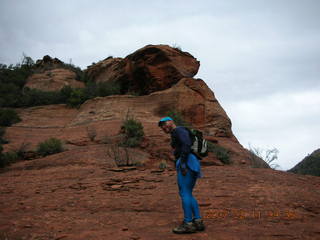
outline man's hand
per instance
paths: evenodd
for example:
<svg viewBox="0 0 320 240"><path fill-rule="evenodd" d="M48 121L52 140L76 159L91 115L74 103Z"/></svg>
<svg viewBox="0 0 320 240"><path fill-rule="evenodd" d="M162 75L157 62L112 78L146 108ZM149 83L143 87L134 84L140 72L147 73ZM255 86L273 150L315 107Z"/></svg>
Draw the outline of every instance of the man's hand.
<svg viewBox="0 0 320 240"><path fill-rule="evenodd" d="M187 169L185 168L181 168L181 172L183 176L186 176L187 172Z"/></svg>

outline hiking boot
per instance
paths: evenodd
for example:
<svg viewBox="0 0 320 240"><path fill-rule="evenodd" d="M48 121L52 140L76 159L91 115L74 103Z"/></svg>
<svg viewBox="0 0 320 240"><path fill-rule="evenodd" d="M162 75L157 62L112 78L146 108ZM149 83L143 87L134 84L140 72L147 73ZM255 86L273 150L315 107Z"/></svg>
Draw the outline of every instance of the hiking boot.
<svg viewBox="0 0 320 240"><path fill-rule="evenodd" d="M179 226L177 227L172 230L174 232L172 233L181 234L190 233L194 233L196 232L196 228L193 223L194 222L190 222L188 223L184 222Z"/></svg>
<svg viewBox="0 0 320 240"><path fill-rule="evenodd" d="M194 219L193 222L194 227L195 225L196 231L203 231L205 230L205 226L202 219Z"/></svg>

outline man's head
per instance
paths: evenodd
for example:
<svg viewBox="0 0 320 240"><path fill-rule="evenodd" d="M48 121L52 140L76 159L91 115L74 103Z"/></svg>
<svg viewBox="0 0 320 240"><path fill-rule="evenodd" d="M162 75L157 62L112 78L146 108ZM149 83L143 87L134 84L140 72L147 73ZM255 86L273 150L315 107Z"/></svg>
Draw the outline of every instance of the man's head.
<svg viewBox="0 0 320 240"><path fill-rule="evenodd" d="M161 119L158 123L158 125L164 132L168 134L169 133L177 126L174 123L173 119L169 117L165 117Z"/></svg>

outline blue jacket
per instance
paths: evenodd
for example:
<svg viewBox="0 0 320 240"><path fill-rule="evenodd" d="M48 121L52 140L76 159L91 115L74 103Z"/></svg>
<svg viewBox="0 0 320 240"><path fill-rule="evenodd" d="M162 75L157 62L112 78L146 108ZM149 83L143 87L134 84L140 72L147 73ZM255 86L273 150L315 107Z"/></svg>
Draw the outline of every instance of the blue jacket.
<svg viewBox="0 0 320 240"><path fill-rule="evenodd" d="M181 158L184 163L187 161L187 157L188 155L191 151L191 147L192 143L189 133L185 127L177 126L171 133L171 145L173 149L174 147L174 155L176 159Z"/></svg>
<svg viewBox="0 0 320 240"><path fill-rule="evenodd" d="M176 162L176 166L178 170L181 166L181 168L185 168L187 167L197 173L199 177L201 176L201 172L199 159L193 154L191 153L191 149L192 141L189 134L188 130L184 127L180 126L177 126L171 133L171 145L174 149L174 154L177 161Z"/></svg>

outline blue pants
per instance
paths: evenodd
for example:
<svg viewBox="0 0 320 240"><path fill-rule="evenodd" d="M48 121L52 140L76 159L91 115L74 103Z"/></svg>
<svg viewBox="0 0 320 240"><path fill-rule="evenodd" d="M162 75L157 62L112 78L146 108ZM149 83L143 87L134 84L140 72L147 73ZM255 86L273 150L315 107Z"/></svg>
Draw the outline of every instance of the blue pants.
<svg viewBox="0 0 320 240"><path fill-rule="evenodd" d="M200 213L199 206L196 199L193 197L192 192L196 182L197 178L195 172L194 172L188 168L187 169L187 173L184 177L182 174L180 168L177 171L177 179L179 190L179 194L181 198L183 210L184 212L184 222L190 222L194 219L199 219L201 218Z"/></svg>

